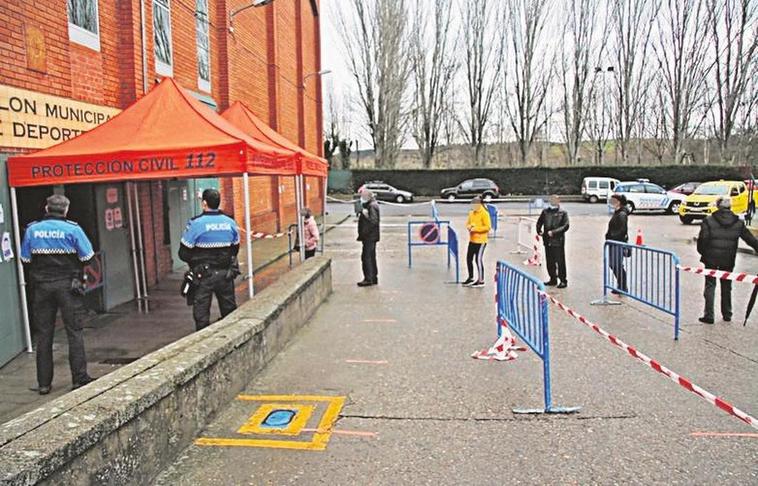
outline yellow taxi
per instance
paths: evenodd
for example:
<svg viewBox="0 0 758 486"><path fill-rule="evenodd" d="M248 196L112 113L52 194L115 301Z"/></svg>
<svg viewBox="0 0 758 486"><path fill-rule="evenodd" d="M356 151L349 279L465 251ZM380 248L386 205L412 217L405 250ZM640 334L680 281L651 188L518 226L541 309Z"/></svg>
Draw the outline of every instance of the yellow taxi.
<svg viewBox="0 0 758 486"><path fill-rule="evenodd" d="M749 204L749 193L746 184L742 181L724 181L722 180L703 183L690 195L686 197L684 203L679 206L679 215L680 221L684 224L689 224L696 220L701 220L716 211L715 203L719 197L728 196L731 198L733 212L737 214L743 214L747 212Z"/></svg>

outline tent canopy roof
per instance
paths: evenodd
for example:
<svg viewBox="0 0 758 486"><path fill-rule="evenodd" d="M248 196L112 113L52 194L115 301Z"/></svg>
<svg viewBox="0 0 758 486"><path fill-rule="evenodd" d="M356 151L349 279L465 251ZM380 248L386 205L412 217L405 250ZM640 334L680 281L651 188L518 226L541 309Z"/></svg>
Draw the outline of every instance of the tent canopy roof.
<svg viewBox="0 0 758 486"><path fill-rule="evenodd" d="M328 169L328 162L324 159L307 151L272 128L257 116L241 101L236 101L220 115L254 139L283 150L293 151L300 155L301 162L298 172L307 175L326 177Z"/></svg>
<svg viewBox="0 0 758 486"><path fill-rule="evenodd" d="M297 151L254 139L187 93L170 78L164 78L160 84L116 116L82 135L36 153L9 158L8 164L10 185L14 187L122 180L135 180L212 177L247 173L260 174L293 175L297 173L299 155Z"/></svg>

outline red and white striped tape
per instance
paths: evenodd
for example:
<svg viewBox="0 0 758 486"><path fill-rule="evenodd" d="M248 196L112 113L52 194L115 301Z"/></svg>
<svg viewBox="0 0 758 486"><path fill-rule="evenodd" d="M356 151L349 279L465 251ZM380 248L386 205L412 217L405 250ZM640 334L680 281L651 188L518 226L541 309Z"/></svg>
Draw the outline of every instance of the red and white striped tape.
<svg viewBox="0 0 758 486"><path fill-rule="evenodd" d="M287 235L287 233L278 233L272 234L260 232L254 232L250 235L252 239L271 239L283 237Z"/></svg>
<svg viewBox="0 0 758 486"><path fill-rule="evenodd" d="M524 260L524 265L537 266L541 266L541 250L540 252L541 236L536 233L533 246L533 253L531 257L525 261Z"/></svg>
<svg viewBox="0 0 758 486"><path fill-rule="evenodd" d="M732 272L710 269L699 267L692 267L679 265L678 267L681 271L701 275L708 277L712 277L723 280L731 280L733 281L751 283L758 286L758 276L740 272Z"/></svg>
<svg viewBox="0 0 758 486"><path fill-rule="evenodd" d="M516 351L526 352L526 347L515 346L516 339L509 330L506 320L500 320L501 333L496 342L489 348L472 353L471 357L475 359L491 361L509 361L518 358Z"/></svg>
<svg viewBox="0 0 758 486"><path fill-rule="evenodd" d="M542 293L547 299L570 316L607 339L610 343L626 352L631 356L656 371L666 376L671 380L691 392L699 396L711 404L731 415L741 420L752 427L758 429L758 420L732 405L723 399L714 395L671 370L610 334L601 328L548 294Z"/></svg>

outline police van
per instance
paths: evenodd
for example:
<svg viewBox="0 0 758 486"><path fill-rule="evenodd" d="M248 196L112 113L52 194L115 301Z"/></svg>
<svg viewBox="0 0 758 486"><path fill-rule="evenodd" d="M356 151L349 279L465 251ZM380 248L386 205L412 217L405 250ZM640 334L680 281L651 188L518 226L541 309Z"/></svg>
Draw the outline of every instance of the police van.
<svg viewBox="0 0 758 486"><path fill-rule="evenodd" d="M631 212L636 211L661 211L670 214L676 214L684 200L685 196L681 194L668 191L658 185L651 183L646 179L638 179L637 181L631 182L622 182L617 185L614 191L615 193L625 195L628 201L628 206Z"/></svg>

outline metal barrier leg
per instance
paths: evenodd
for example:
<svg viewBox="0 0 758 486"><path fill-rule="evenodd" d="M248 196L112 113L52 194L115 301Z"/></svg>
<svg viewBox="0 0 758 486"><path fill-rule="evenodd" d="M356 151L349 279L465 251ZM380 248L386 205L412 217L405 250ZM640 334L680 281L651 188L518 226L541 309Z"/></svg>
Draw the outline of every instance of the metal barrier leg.
<svg viewBox="0 0 758 486"><path fill-rule="evenodd" d="M412 251L411 238L411 224L409 221L407 228L407 236L408 238L407 242L408 248L408 264L409 268L412 268L412 256L411 249Z"/></svg>
<svg viewBox="0 0 758 486"><path fill-rule="evenodd" d="M610 288L608 280L609 278L609 259L608 261L609 248L608 244L605 243L603 253L603 295L602 299L598 299L590 302L590 305L621 305L621 302L609 299L608 294L608 289ZM614 259L615 264L623 265L623 259L620 261L615 261L618 259Z"/></svg>

